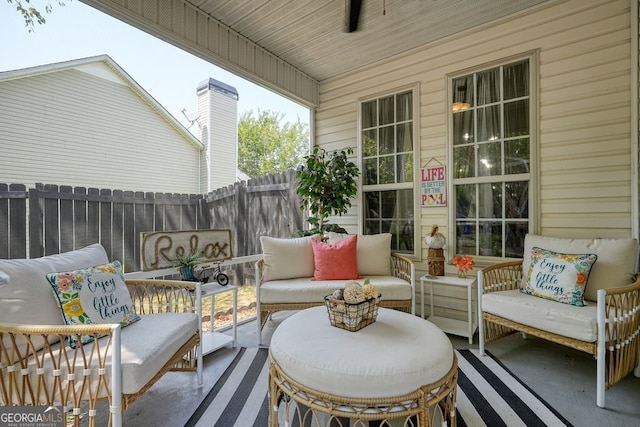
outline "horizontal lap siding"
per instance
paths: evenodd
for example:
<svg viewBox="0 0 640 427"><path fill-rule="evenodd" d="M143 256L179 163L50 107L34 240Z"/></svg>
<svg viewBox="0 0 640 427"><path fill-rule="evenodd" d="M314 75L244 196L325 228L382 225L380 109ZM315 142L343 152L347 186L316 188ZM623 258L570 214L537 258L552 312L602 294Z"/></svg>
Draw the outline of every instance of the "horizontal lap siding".
<svg viewBox="0 0 640 427"><path fill-rule="evenodd" d="M449 166L447 140L447 76L489 63L535 51L539 53L539 82L538 165L537 182L539 193L536 204L539 233L575 237L628 237L631 233L631 161L630 4L629 0L591 1L568 0L555 2L435 43L330 81L321 82L319 107L316 114L316 143L332 149L354 146L357 142L357 116L358 100L419 83L420 165L425 165L432 157ZM448 232L449 207L421 209L421 237L429 232L431 224L437 223L444 234ZM460 303L448 294L435 299L443 306L456 306ZM421 259L417 266L420 273L426 272L427 251L423 241ZM464 319L465 313L456 311L455 317ZM444 255L449 258L454 255L446 251Z"/></svg>
<svg viewBox="0 0 640 427"><path fill-rule="evenodd" d="M198 163L199 150L187 140L127 86L77 70L67 70L7 81L0 84L0 127L2 131L0 135L0 182L18 182L32 185L36 182L53 182L64 185L103 187L169 192L196 192L200 190Z"/></svg>

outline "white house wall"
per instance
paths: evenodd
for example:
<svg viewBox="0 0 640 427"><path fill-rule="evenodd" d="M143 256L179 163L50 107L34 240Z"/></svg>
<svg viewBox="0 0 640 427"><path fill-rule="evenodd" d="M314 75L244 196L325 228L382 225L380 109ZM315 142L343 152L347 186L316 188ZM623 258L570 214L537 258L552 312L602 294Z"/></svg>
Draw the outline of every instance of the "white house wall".
<svg viewBox="0 0 640 427"><path fill-rule="evenodd" d="M447 142L448 111L447 76L469 69L535 51L539 59L538 99L539 123L533 123L532 156L538 156L538 170L533 169L539 192L533 202L537 214L533 222L537 232L549 235L573 237L632 237L632 188L632 149L634 145L631 133L631 21L629 0L570 0L553 2L530 11L430 45L360 71L330 81L320 82L320 106L316 113L316 143L331 150L356 146L358 141L357 122L358 100L413 85L419 84L419 126L420 166L433 157L450 167ZM435 222L452 241L449 227L450 207L422 208L420 235L424 236ZM461 307L460 300L443 294L436 303L450 315ZM342 222L357 228L358 206ZM426 269L426 248L423 241L418 268L422 274ZM448 250L447 257L455 255Z"/></svg>
<svg viewBox="0 0 640 427"><path fill-rule="evenodd" d="M70 69L0 82L0 182L32 185L37 182L54 184L155 192L197 193L201 190L198 163L200 149L183 137L123 81L118 82L105 64L92 65L91 73ZM109 78L105 78L95 69L100 66Z"/></svg>

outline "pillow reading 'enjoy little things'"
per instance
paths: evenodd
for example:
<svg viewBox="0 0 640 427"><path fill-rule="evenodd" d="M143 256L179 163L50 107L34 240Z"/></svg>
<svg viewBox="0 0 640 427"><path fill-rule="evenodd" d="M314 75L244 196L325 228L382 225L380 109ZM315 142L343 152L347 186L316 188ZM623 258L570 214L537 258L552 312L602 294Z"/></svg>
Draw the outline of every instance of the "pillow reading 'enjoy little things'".
<svg viewBox="0 0 640 427"><path fill-rule="evenodd" d="M596 254L563 254L539 248L534 246L531 251L531 263L526 282L521 291L535 296L577 306L585 306L583 297L590 271L597 258Z"/></svg>
<svg viewBox="0 0 640 427"><path fill-rule="evenodd" d="M63 318L66 324L70 325L83 324L95 324L118 323L123 327L128 325L140 319L136 312L129 292L124 281L121 264L118 260L110 263L93 267L66 272L50 273L46 276L53 289L53 293L61 309ZM93 336L86 335L81 337L81 343L85 344L93 341ZM69 344L74 349L78 341L75 337L70 337Z"/></svg>

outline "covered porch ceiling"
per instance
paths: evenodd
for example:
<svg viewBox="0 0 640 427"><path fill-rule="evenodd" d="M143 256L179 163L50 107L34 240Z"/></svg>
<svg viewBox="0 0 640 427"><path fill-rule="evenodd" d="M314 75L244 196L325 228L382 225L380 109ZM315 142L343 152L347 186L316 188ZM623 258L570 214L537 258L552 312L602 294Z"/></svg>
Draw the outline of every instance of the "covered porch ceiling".
<svg viewBox="0 0 640 427"><path fill-rule="evenodd" d="M318 89L320 83L376 62L390 60L395 56L439 40L523 11L552 0L362 0L359 13L349 13L358 0L141 0L137 1L117 0L81 0L81 1L225 69L310 107L318 106ZM349 16L357 20L357 30L348 32Z"/></svg>

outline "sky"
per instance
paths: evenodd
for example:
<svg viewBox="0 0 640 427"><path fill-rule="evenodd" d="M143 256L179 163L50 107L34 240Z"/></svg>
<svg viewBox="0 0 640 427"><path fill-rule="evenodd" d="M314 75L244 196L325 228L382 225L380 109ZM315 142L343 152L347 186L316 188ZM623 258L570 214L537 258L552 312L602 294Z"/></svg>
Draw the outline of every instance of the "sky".
<svg viewBox="0 0 640 427"><path fill-rule="evenodd" d="M236 88L239 94L238 117L245 111L271 110L281 113L282 123L299 121L309 124L309 113L307 108L280 96L135 28L76 0L66 1L66 5L62 7L55 1L51 1L53 12L44 14L47 23L42 25L35 23L33 32L29 32L20 13L6 0L0 0L0 72L93 56L107 54L172 115L187 128L190 124L181 111L185 108L188 115L197 112L196 89L199 83L209 78L213 78ZM31 2L42 13L47 2L43 1Z"/></svg>

